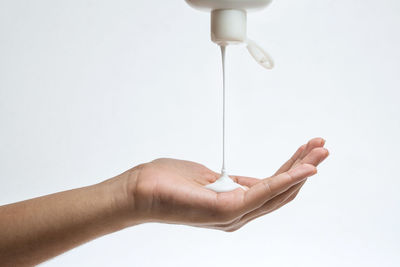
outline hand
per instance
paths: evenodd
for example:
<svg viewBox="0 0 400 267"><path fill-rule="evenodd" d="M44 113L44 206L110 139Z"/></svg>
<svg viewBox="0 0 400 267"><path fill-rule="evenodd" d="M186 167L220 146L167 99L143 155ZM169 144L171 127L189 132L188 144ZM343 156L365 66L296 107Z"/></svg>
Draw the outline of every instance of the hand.
<svg viewBox="0 0 400 267"><path fill-rule="evenodd" d="M329 155L328 150L323 148L325 141L321 138L315 138L299 148L293 156L271 177L264 179L260 179L238 176L231 176L234 181L248 188L248 190L238 189L230 192L218 193L205 188L204 185L211 183L220 177L220 174L210 170L204 166L193 162L170 159L159 159L139 166L123 174L119 178L125 179L131 209L129 213L134 214L136 222L160 222L181 224L218 229L226 231L234 231L256 218L278 209L295 198L308 177L313 175L317 172L316 167Z"/></svg>
<svg viewBox="0 0 400 267"><path fill-rule="evenodd" d="M160 222L181 224L218 229L226 231L235 231L250 221L277 209L294 199L307 178L316 173L316 166L328 156L328 151L323 147L324 139L316 138L301 146L293 156L271 178L261 179L238 176L230 176L237 182L247 188L247 191L240 188L230 192L219 193L206 189L204 185L214 182L221 175L197 163L170 159L159 159L152 162L140 165L118 176L98 184L57 193L7 205L0 206L0 262L7 266L28 266L35 265L93 239L142 222Z"/></svg>

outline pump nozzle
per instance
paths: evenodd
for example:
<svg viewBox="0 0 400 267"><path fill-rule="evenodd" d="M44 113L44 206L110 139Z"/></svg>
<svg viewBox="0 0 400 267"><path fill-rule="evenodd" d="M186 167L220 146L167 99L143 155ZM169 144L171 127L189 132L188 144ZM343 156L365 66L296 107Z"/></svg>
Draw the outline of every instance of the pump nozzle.
<svg viewBox="0 0 400 267"><path fill-rule="evenodd" d="M259 46L253 41L247 38L247 13L245 10L237 9L216 9L211 12L211 38L213 42L219 45L225 45L245 43L249 52L256 61L262 66L267 69L272 69L274 65L272 58Z"/></svg>

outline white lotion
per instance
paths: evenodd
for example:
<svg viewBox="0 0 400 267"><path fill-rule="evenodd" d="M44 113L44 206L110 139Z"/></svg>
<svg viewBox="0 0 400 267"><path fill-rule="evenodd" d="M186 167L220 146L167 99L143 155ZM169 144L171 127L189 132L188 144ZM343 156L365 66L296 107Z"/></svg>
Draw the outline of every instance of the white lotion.
<svg viewBox="0 0 400 267"><path fill-rule="evenodd" d="M205 188L207 188L219 193L224 192L228 192L234 190L238 188L243 188L241 189L245 190L245 188L239 184L234 182L227 174L226 172L223 172L221 177L213 183L206 185Z"/></svg>
<svg viewBox="0 0 400 267"><path fill-rule="evenodd" d="M228 175L226 171L226 148L225 150L226 144L225 124L226 120L226 97L225 74L225 62L226 46L221 45L222 66L223 86L223 107L222 130L222 166L221 177L215 181L215 182L205 186L207 188L212 190L216 192L228 192L240 188L245 189L239 184L234 182Z"/></svg>

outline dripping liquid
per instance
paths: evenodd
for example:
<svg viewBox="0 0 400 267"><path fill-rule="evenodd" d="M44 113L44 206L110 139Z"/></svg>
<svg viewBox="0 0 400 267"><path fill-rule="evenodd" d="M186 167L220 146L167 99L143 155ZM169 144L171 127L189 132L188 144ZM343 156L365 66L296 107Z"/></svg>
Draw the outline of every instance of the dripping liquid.
<svg viewBox="0 0 400 267"><path fill-rule="evenodd" d="M225 72L225 62L226 46L221 44L220 49L221 47L222 67L222 71L223 91L223 102L222 123L222 168L221 173L222 175L226 174L226 148L225 150L226 144L226 126L225 128L226 120L226 93Z"/></svg>

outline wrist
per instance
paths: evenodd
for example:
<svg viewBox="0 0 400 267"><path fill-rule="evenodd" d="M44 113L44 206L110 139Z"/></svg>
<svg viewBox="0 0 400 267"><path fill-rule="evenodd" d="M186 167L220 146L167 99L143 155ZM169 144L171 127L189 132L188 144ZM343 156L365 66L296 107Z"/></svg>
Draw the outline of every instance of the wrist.
<svg viewBox="0 0 400 267"><path fill-rule="evenodd" d="M97 185L107 191L111 208L113 211L114 216L121 228L125 228L145 222L145 217L140 211L137 207L137 197L136 186L138 178L138 174L140 173L140 165L127 171L117 176L107 180Z"/></svg>

